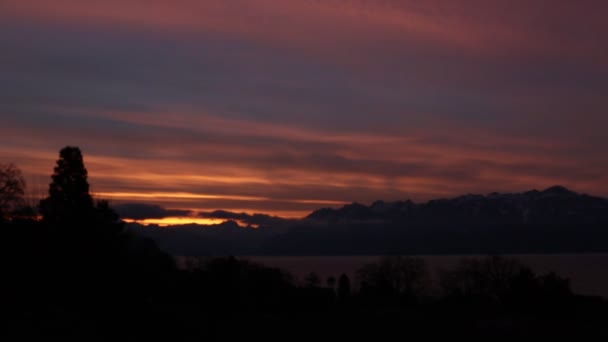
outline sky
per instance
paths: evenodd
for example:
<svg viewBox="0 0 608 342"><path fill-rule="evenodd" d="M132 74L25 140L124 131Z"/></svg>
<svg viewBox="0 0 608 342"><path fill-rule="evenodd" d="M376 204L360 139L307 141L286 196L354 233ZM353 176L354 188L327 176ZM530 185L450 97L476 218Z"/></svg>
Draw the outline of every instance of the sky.
<svg viewBox="0 0 608 342"><path fill-rule="evenodd" d="M59 150L66 145L81 147L94 195L118 203L140 203L189 212L221 210L301 218L314 209L354 202L369 203L376 200L424 200L470 193L517 192L560 184L581 192L608 197L608 19L608 2L600 0L376 0L170 0L54 0L2 0L0 4L0 162L14 162L25 172L31 196L44 196Z"/></svg>

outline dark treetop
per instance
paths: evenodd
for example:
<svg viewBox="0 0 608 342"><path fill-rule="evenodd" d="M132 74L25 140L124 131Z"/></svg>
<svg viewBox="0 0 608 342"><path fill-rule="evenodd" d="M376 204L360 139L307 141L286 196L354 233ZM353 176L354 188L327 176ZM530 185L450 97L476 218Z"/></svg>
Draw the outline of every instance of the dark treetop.
<svg viewBox="0 0 608 342"><path fill-rule="evenodd" d="M80 221L80 219L89 215L93 209L93 200L89 192L89 184L87 180L87 171L84 165L82 153L78 147L68 147L63 148L60 152L60 158L57 160L52 177L52 182L49 187L49 196L45 199L41 201L40 211L43 216L44 221L51 223L56 222L71 222Z"/></svg>

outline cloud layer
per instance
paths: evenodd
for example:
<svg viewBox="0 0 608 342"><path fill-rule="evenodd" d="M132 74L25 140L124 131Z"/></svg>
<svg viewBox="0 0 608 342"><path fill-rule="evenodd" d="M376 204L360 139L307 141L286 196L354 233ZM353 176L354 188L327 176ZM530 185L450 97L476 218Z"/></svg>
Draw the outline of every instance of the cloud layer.
<svg viewBox="0 0 608 342"><path fill-rule="evenodd" d="M420 200L471 192L517 191L560 184L585 192L608 196L608 135L604 134L608 123L608 46L603 41L608 31L604 15L608 9L605 1L375 1L356 0L306 1L145 1L126 0L105 2L9 0L0 3L0 117L0 157L25 169L33 196L44 194L58 149L68 144L82 147L95 193L118 204L139 202L184 210L207 211L264 212L287 217L301 217L313 209L357 201L411 199Z"/></svg>
<svg viewBox="0 0 608 342"><path fill-rule="evenodd" d="M161 219L169 217L178 217L189 216L193 214L192 211L175 209L166 209L160 206L140 203L128 203L126 204L121 204L114 206L114 210L124 219L140 220L147 219Z"/></svg>

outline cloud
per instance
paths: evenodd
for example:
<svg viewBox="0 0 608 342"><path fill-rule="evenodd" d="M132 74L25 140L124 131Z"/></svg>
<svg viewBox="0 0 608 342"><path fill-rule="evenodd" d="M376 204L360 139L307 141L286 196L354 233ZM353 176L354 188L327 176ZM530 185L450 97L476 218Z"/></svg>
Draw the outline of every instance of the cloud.
<svg viewBox="0 0 608 342"><path fill-rule="evenodd" d="M236 212L265 212L283 216L300 217L321 206L409 198L419 200L470 192L512 191L561 183L590 193L607 194L608 144L605 90L608 86L604 11L607 2L587 0L568 3L549 1L332 1L160 1L110 0L105 2L9 0L0 4L0 75L1 156L16 163L39 184L47 183L59 149L68 144L82 147L93 190L116 203L137 202L207 212L220 208Z"/></svg>
<svg viewBox="0 0 608 342"><path fill-rule="evenodd" d="M164 208L158 205L154 205L141 203L129 203L125 204L112 205L113 207L120 216L121 218L126 219L140 220L149 219L160 219L168 217L179 217L190 216L194 213L188 210L170 209Z"/></svg>
<svg viewBox="0 0 608 342"><path fill-rule="evenodd" d="M568 58L583 58L595 62L602 61L602 37L608 27L602 15L608 7L602 0L569 2L506 0L488 2L479 0L433 1L400 0L386 1L337 0L317 1L238 0L227 2L181 0L168 2L151 0L144 3L134 0L108 1L96 3L68 0L60 0L49 3L32 0L8 0L3 2L6 19L17 18L21 20L108 30L146 31L163 36L187 36L206 34L220 35L225 39L238 39L251 41L257 44L291 49L303 54L339 59L344 63L362 64L378 53L399 52L421 49L425 52L437 52L437 46L444 50L463 50L469 53L493 56L530 57L557 55Z"/></svg>
<svg viewBox="0 0 608 342"><path fill-rule="evenodd" d="M221 210L217 210L212 212L202 212L197 215L202 218L221 219L233 220L242 222L248 225L265 226L280 226L290 222L295 222L295 220L292 220L270 215L255 213L257 214L238 213L227 211Z"/></svg>

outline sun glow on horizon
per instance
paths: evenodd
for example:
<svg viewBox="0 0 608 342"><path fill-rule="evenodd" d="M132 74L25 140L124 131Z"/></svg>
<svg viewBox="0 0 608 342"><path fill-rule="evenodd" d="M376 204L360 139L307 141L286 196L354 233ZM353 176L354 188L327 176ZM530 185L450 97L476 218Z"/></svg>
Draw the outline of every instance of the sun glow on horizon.
<svg viewBox="0 0 608 342"><path fill-rule="evenodd" d="M208 226L220 224L229 220L225 219L209 218L187 217L165 217L167 218L153 219L145 219L141 220L127 219L122 220L129 223L138 223L144 225L157 225L161 227L192 224L202 225L206 225Z"/></svg>

